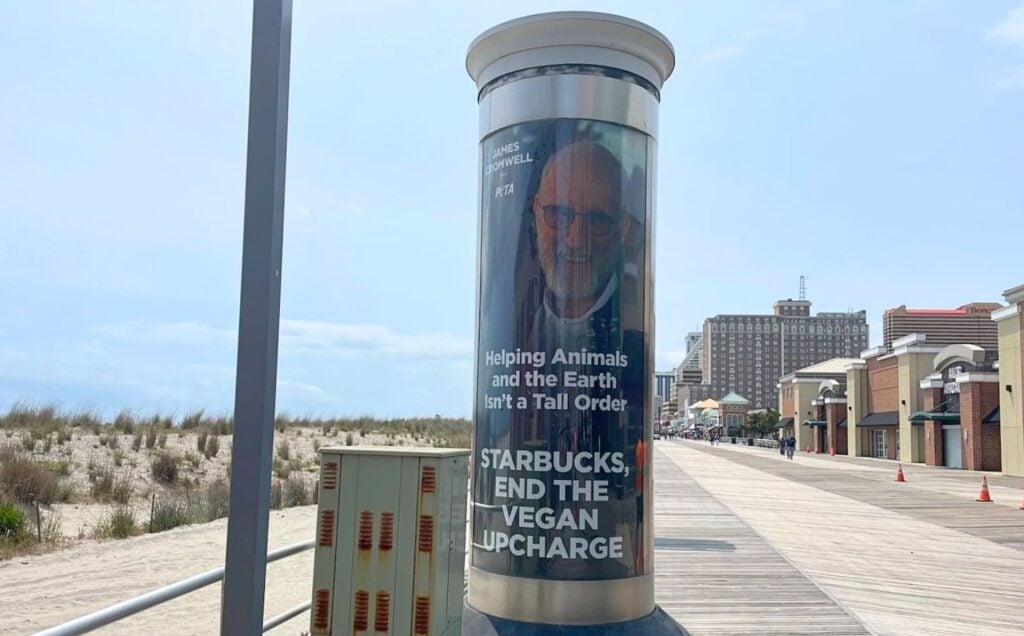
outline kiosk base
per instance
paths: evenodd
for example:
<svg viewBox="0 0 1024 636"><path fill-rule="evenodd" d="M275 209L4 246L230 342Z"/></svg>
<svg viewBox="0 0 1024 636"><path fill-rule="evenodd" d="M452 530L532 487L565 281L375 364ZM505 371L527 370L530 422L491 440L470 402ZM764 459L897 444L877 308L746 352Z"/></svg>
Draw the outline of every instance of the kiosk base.
<svg viewBox="0 0 1024 636"><path fill-rule="evenodd" d="M480 613L464 602L461 632L463 636L634 636L638 635L661 636L686 636L688 632L658 606L649 616L638 619L619 623L581 626L577 625L556 625L528 623L493 617Z"/></svg>

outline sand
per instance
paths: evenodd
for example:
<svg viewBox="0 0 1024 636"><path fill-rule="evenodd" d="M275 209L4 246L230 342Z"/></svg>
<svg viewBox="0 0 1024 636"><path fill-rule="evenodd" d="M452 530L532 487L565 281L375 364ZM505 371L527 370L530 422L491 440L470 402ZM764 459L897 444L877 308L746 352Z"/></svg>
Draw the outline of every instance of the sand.
<svg viewBox="0 0 1024 636"><path fill-rule="evenodd" d="M81 541L63 551L0 562L0 634L27 634L67 621L182 579L220 566L225 558L226 519L214 522L116 541ZM221 587L218 583L120 621L96 633L119 635L156 635L213 634L219 631L220 597ZM312 581L312 550L268 565L265 611L266 619L310 600ZM271 512L270 549L313 538L315 529L315 505ZM307 613L269 633L298 635L309 628Z"/></svg>
<svg viewBox="0 0 1024 636"><path fill-rule="evenodd" d="M178 485L168 486L155 482L150 471L151 451L131 449L133 435L120 434L116 445L122 466L113 466L114 450L100 443L99 436L77 427L71 440L46 452L40 442L32 456L37 460L69 460L76 493L72 502L43 507L43 517L59 517L62 548L53 552L0 561L0 634L27 634L70 620L224 564L227 519L119 540L90 538L94 527L110 512L112 504L95 502L89 493L88 464L110 465L114 473L130 475L134 485L131 504L143 529L149 520L150 497L181 496L186 479L191 490L201 489L214 480L226 478L231 455L231 436L220 436L220 452L209 459L197 451L195 431L169 432L165 449L182 456L190 453L195 463L183 461ZM118 622L97 632L105 634L218 634L221 587L218 583ZM264 617L272 617L310 600L312 581L312 550L269 565ZM346 433L327 436L318 428L291 427L275 434L275 457L283 440L289 443L292 474L302 474L312 483L318 476L318 453L313 446L346 446ZM270 549L313 538L315 527L315 505L271 511ZM353 445L421 445L420 440L406 437L353 433ZM269 633L297 635L308 629L308 611ZM0 443L17 443L25 431L15 431L0 438Z"/></svg>
<svg viewBox="0 0 1024 636"><path fill-rule="evenodd" d="M134 485L130 502L140 523L149 523L151 497L181 497L187 484L192 491L200 491L216 479L228 480L228 469L231 459L231 435L218 436L220 449L216 456L207 458L197 450L197 432L175 429L167 433L165 447L146 450L144 443L138 452L131 449L134 435L117 434L116 450L100 443L100 436L81 428L75 428L71 440L62 445L52 444L49 451L43 452L42 442L38 442L32 458L42 462L68 461L71 473L63 479L74 483L74 495L69 503L57 503L42 508L44 517L59 515L61 534L71 540L92 536L92 530L112 510L112 504L96 502L90 493L89 464L108 467L117 476L128 476ZM285 463L297 469L290 474L304 476L311 485L317 479L319 456L316 446L345 446L346 434L324 435L320 429L309 427L289 427L285 432L275 432L275 457L279 456L282 443L287 442L290 457ZM156 452L168 452L181 457L178 483L170 486L156 482L151 471L151 461ZM353 435L353 446L380 446L389 444L399 446L423 445L418 440L404 436L396 436L392 439L377 433L360 434L356 431ZM0 444L16 444L27 432L15 429L9 436L0 436ZM115 452L121 457L121 466L114 465Z"/></svg>

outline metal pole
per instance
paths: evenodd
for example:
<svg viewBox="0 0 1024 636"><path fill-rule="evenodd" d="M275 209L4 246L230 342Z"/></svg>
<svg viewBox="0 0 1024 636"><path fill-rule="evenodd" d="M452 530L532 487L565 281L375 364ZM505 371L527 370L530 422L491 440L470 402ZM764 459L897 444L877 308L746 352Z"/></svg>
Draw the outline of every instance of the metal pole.
<svg viewBox="0 0 1024 636"><path fill-rule="evenodd" d="M269 516L270 479L274 429L280 302L292 2L288 0L254 0L242 267L230 501L221 616L221 634L254 635L262 633Z"/></svg>
<svg viewBox="0 0 1024 636"><path fill-rule="evenodd" d="M311 602L308 601L293 608L266 621L262 628L264 633L273 629L290 620L295 617L300 615L311 609Z"/></svg>

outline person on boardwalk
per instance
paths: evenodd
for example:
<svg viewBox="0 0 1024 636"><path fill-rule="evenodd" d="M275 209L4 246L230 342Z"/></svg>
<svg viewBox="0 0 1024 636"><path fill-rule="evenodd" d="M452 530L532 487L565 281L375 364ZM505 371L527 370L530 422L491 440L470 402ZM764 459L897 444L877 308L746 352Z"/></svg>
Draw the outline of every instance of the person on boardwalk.
<svg viewBox="0 0 1024 636"><path fill-rule="evenodd" d="M779 449L780 455L785 456L787 451L788 444L788 440L785 435L780 433L778 442L779 444Z"/></svg>
<svg viewBox="0 0 1024 636"><path fill-rule="evenodd" d="M786 441L786 448L787 458L791 460L793 459L796 447L796 441L795 436L791 433Z"/></svg>

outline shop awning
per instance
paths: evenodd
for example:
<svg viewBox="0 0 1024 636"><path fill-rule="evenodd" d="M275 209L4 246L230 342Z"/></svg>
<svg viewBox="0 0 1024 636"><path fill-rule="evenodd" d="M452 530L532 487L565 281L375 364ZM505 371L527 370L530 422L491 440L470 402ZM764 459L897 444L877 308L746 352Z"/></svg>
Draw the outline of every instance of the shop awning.
<svg viewBox="0 0 1024 636"><path fill-rule="evenodd" d="M858 426L867 427L875 427L898 426L899 422L899 415L897 411L889 411L887 412L876 412L870 413L862 419Z"/></svg>
<svg viewBox="0 0 1024 636"><path fill-rule="evenodd" d="M847 428L847 418L845 418L839 422L837 426L839 428Z"/></svg>
<svg viewBox="0 0 1024 636"><path fill-rule="evenodd" d="M939 405L931 411L919 411L915 412L910 415L910 420L912 424L919 425L926 421L931 421L947 423L960 423L960 412L949 410L952 406L951 401L947 400Z"/></svg>
<svg viewBox="0 0 1024 636"><path fill-rule="evenodd" d="M803 423L804 426L815 427L827 427L827 421L815 420L805 420Z"/></svg>
<svg viewBox="0 0 1024 636"><path fill-rule="evenodd" d="M774 428L777 430L785 428L793 425L794 418L790 417L781 418Z"/></svg>
<svg viewBox="0 0 1024 636"><path fill-rule="evenodd" d="M994 410L987 415L983 420L983 424L991 424L1000 425L1000 407L996 406Z"/></svg>

